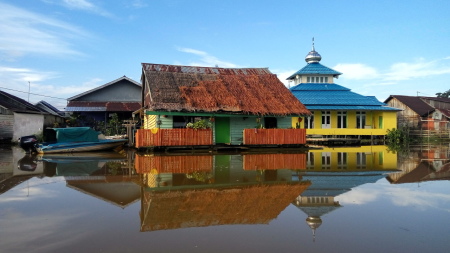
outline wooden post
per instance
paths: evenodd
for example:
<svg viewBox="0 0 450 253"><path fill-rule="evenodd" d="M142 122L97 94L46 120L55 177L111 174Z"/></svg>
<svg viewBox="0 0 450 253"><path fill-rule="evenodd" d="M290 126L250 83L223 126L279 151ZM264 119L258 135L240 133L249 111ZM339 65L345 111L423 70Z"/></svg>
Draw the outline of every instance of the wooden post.
<svg viewBox="0 0 450 253"><path fill-rule="evenodd" d="M129 146L133 146L134 144L134 131L137 121L133 120L124 120L124 124L121 124L126 127L127 131L128 140L128 144Z"/></svg>

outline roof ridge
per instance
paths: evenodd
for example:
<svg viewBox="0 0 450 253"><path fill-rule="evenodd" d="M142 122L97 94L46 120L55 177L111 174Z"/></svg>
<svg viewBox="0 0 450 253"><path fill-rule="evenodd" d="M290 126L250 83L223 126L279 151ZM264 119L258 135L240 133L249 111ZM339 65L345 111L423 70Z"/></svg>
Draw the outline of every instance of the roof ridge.
<svg viewBox="0 0 450 253"><path fill-rule="evenodd" d="M187 73L210 74L218 74L229 75L231 74L236 75L240 74L247 75L254 75L269 74L273 75L273 74L268 67L260 68L228 68L216 67L194 66L179 65L163 64L145 63L141 63L144 71L150 71L166 72L175 73Z"/></svg>

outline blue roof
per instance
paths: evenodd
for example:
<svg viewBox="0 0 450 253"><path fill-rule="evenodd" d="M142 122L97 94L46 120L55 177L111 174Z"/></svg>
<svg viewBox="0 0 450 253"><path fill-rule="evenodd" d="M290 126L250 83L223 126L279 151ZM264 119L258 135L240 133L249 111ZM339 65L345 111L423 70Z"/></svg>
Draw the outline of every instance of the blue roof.
<svg viewBox="0 0 450 253"><path fill-rule="evenodd" d="M401 110L396 108L385 106L336 106L331 106L327 105L319 106L307 106L306 104L307 109L310 110L333 110L346 111L350 110L363 111L399 111Z"/></svg>
<svg viewBox="0 0 450 253"><path fill-rule="evenodd" d="M294 96L310 110L370 110L393 111L398 111L399 109L385 106L387 105L379 101L373 96L364 96L351 91L351 90L342 86L332 83L302 83L291 88L290 89Z"/></svg>
<svg viewBox="0 0 450 253"><path fill-rule="evenodd" d="M339 85L334 83L302 83L300 84L295 86L289 89L292 91L309 91L313 90L324 91L324 90L331 91L350 91L350 89Z"/></svg>
<svg viewBox="0 0 450 253"><path fill-rule="evenodd" d="M340 75L343 73L334 70L323 65L317 62L313 62L315 63L310 63L289 77L288 76L287 80L294 79L296 75L314 74L325 75Z"/></svg>

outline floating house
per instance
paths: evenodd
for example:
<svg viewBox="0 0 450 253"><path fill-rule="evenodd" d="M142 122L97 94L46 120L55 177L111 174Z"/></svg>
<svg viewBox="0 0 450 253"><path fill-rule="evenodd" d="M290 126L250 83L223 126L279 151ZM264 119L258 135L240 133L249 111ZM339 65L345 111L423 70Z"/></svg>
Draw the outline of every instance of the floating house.
<svg viewBox="0 0 450 253"><path fill-rule="evenodd" d="M322 57L315 49L313 44L312 49L305 58L307 65L287 78L287 79L295 84L290 89L296 98L301 101L312 114L305 117L299 117L293 119L292 125L306 129L306 134L309 139L318 138L332 138L340 137L346 139L363 139L384 138L388 129L396 128L397 124L396 113L400 110L395 108L386 106L387 105L379 101L373 96L364 96L351 91L349 88L334 83L334 79L339 77L342 73L325 66L320 63Z"/></svg>
<svg viewBox="0 0 450 253"><path fill-rule="evenodd" d="M277 77L266 68L229 68L184 66L142 63L142 108L139 112L143 118L143 129L137 130L135 146L139 148L144 147L234 145L305 145L305 130L292 128L292 117L304 117L311 114L300 101L295 98Z"/></svg>

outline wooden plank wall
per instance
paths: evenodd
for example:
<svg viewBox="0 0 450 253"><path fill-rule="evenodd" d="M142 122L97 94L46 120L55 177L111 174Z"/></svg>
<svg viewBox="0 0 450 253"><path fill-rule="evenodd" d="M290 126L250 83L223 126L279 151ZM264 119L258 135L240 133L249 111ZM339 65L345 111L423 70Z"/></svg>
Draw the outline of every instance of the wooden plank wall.
<svg viewBox="0 0 450 253"><path fill-rule="evenodd" d="M212 145L212 133L211 129L197 129L199 130L191 129L161 129L156 128L152 129L141 129L137 130L136 135L136 148L148 147L169 146L181 146L204 145Z"/></svg>
<svg viewBox="0 0 450 253"><path fill-rule="evenodd" d="M306 153L301 153L299 154L248 154L244 155L244 170L272 170L283 169L302 170L306 169Z"/></svg>
<svg viewBox="0 0 450 253"><path fill-rule="evenodd" d="M295 144L306 144L306 129L244 129L244 145L272 145Z"/></svg>
<svg viewBox="0 0 450 253"><path fill-rule="evenodd" d="M213 167L213 156L203 155L205 156L149 156L135 155L135 168L137 173L141 174L150 173L154 174L165 173L191 173L201 171L207 172L212 171Z"/></svg>

